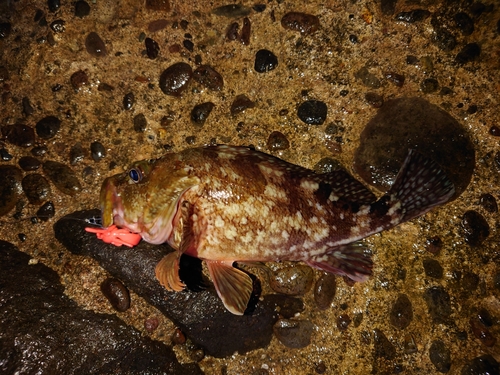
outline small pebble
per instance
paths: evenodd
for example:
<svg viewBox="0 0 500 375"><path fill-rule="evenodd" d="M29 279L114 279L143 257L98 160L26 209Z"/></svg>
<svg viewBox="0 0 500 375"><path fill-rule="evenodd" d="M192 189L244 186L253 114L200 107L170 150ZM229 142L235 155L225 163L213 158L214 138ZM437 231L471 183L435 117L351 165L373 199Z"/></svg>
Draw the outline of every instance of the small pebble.
<svg viewBox="0 0 500 375"><path fill-rule="evenodd" d="M349 41L354 44L357 44L358 42L358 37L356 35L352 34L350 35L349 36Z"/></svg>
<svg viewBox="0 0 500 375"><path fill-rule="evenodd" d="M50 24L50 28L56 33L61 33L65 31L65 21L61 20L55 20Z"/></svg>
<svg viewBox="0 0 500 375"><path fill-rule="evenodd" d="M404 75L392 72L388 72L385 76L386 76L386 79L398 87L402 87L404 85L405 77Z"/></svg>
<svg viewBox="0 0 500 375"><path fill-rule="evenodd" d="M253 108L255 107L255 103L249 99L246 95L242 94L239 94L234 100L231 105L231 107L230 111L233 116L237 115L243 112L247 109Z"/></svg>
<svg viewBox="0 0 500 375"><path fill-rule="evenodd" d="M493 320L491 315L488 310L484 309L486 308L482 308L478 311L477 316L477 317L482 324L486 327L491 327L493 324Z"/></svg>
<svg viewBox="0 0 500 375"><path fill-rule="evenodd" d="M251 8L255 11L259 13L264 12L266 8L266 4L256 4Z"/></svg>
<svg viewBox="0 0 500 375"><path fill-rule="evenodd" d="M442 27L438 27L436 31L436 27L435 29L435 33L433 37L433 41L435 42L439 49L443 51L448 52L452 51L456 46L457 42L455 37L451 32L446 29Z"/></svg>
<svg viewBox="0 0 500 375"><path fill-rule="evenodd" d="M313 15L304 13L296 12L289 12L282 17L281 22L282 27L286 29L294 31L298 31L305 35L311 34L317 31L320 25L318 17Z"/></svg>
<svg viewBox="0 0 500 375"><path fill-rule="evenodd" d="M317 100L310 100L304 102L299 105L298 109L297 114L300 120L307 124L314 125L319 125L323 124L326 119L327 115L327 107L325 103L321 101Z"/></svg>
<svg viewBox="0 0 500 375"><path fill-rule="evenodd" d="M495 337L491 333L487 327L482 324L480 320L476 317L469 319L470 327L476 339L480 340L482 344L488 347L493 347L497 341Z"/></svg>
<svg viewBox="0 0 500 375"><path fill-rule="evenodd" d="M46 202L37 210L36 215L37 218L42 221L47 221L55 216L55 208L53 203L51 202Z"/></svg>
<svg viewBox="0 0 500 375"><path fill-rule="evenodd" d="M336 322L337 328L341 331L346 331L351 322L351 319L348 315L344 314L343 314L338 317Z"/></svg>
<svg viewBox="0 0 500 375"><path fill-rule="evenodd" d="M443 287L439 286L435 286L427 289L424 294L424 299L426 303L428 308L428 312L432 319L435 324L448 323L449 318L452 312L450 297L447 291Z"/></svg>
<svg viewBox="0 0 500 375"><path fill-rule="evenodd" d="M119 312L123 312L127 310L130 306L130 295L128 290L125 286L120 280L110 277L103 281L100 287L102 294L108 299L111 304L113 308Z"/></svg>
<svg viewBox="0 0 500 375"><path fill-rule="evenodd" d="M199 362L203 360L205 356L205 353L203 349L197 349L193 351L192 351L190 356L193 361L195 362Z"/></svg>
<svg viewBox="0 0 500 375"><path fill-rule="evenodd" d="M154 317L153 317L146 319L144 322L144 327L147 332L151 334L152 333L157 329L159 325L159 321L158 318Z"/></svg>
<svg viewBox="0 0 500 375"><path fill-rule="evenodd" d="M414 10L406 12L401 12L397 14L395 18L397 21L401 21L409 23L413 23L421 21L429 17L431 13L427 10L421 9L414 9Z"/></svg>
<svg viewBox="0 0 500 375"><path fill-rule="evenodd" d="M437 279L441 279L443 276L443 268L437 260L429 258L425 258L423 261L423 265L426 276L431 277Z"/></svg>
<svg viewBox="0 0 500 375"><path fill-rule="evenodd" d="M193 79L204 86L210 89L215 91L219 91L223 89L224 83L223 78L212 66L208 65L200 65L193 73Z"/></svg>
<svg viewBox="0 0 500 375"><path fill-rule="evenodd" d="M468 210L463 216L461 223L465 238L465 240L470 246L475 247L481 245L484 241L490 234L490 229L488 223L484 217L478 212L473 210Z"/></svg>
<svg viewBox="0 0 500 375"><path fill-rule="evenodd" d="M335 274L328 273L324 273L316 282L314 288L314 299L317 307L321 310L328 309L331 305L335 296L337 287Z"/></svg>
<svg viewBox="0 0 500 375"><path fill-rule="evenodd" d="M418 348L416 343L412 334L406 334L404 338L404 343L403 345L405 354L412 354L418 352Z"/></svg>
<svg viewBox="0 0 500 375"><path fill-rule="evenodd" d="M85 71L79 70L71 75L70 80L70 82L75 91L79 90L83 87L88 85L89 83L88 75Z"/></svg>
<svg viewBox="0 0 500 375"><path fill-rule="evenodd" d="M124 95L123 102L123 108L126 110L131 110L135 103L135 97L133 93L131 92Z"/></svg>
<svg viewBox="0 0 500 375"><path fill-rule="evenodd" d="M10 35L12 28L10 23L6 22L2 22L1 24L0 22L0 39L3 39Z"/></svg>
<svg viewBox="0 0 500 375"><path fill-rule="evenodd" d="M310 266L297 264L297 265L286 267L276 271L270 279L270 287L276 292L288 295L304 295L311 287L314 281L314 273Z"/></svg>
<svg viewBox="0 0 500 375"><path fill-rule="evenodd" d="M363 67L356 72L355 72L354 76L358 79L367 87L375 89L380 88L381 84L380 80L373 74L369 72L369 70L365 67Z"/></svg>
<svg viewBox="0 0 500 375"><path fill-rule="evenodd" d="M324 362L322 361L321 361L316 365L315 370L315 372L318 374L324 374L326 372L327 368Z"/></svg>
<svg viewBox="0 0 500 375"><path fill-rule="evenodd" d="M429 351L429 357L434 366L435 366L436 370L442 373L446 373L450 371L451 365L451 358L450 351L442 340L434 340L431 345Z"/></svg>
<svg viewBox="0 0 500 375"><path fill-rule="evenodd" d="M47 116L39 121L36 125L36 132L39 137L45 139L51 139L59 132L61 124L61 120L54 116Z"/></svg>
<svg viewBox="0 0 500 375"><path fill-rule="evenodd" d="M274 324L273 329L274 333L280 342L288 348L303 348L309 345L314 328L313 324L307 320L298 320L280 319Z"/></svg>
<svg viewBox="0 0 500 375"><path fill-rule="evenodd" d="M36 158L32 156L24 156L19 159L18 163L21 168L25 171L33 171L39 169L41 165L41 162Z"/></svg>
<svg viewBox="0 0 500 375"><path fill-rule="evenodd" d="M380 108L383 104L383 97L380 95L376 93L372 92L369 92L365 94L365 99L368 104L375 108Z"/></svg>
<svg viewBox="0 0 500 375"><path fill-rule="evenodd" d="M44 156L47 152L48 150L46 146L35 146L31 151L32 155L35 156L40 156L38 157Z"/></svg>
<svg viewBox="0 0 500 375"><path fill-rule="evenodd" d="M154 33L161 30L165 29L168 25L168 20L164 19L159 19L157 20L151 21L148 25L148 30L150 33Z"/></svg>
<svg viewBox="0 0 500 375"><path fill-rule="evenodd" d="M18 237L21 242L25 242L27 238L26 234L22 233L20 233L19 232Z"/></svg>
<svg viewBox="0 0 500 375"><path fill-rule="evenodd" d="M426 250L435 255L439 254L443 246L443 243L440 237L436 236L427 239L426 244Z"/></svg>
<svg viewBox="0 0 500 375"><path fill-rule="evenodd" d="M325 157L321 159L314 165L313 169L316 173L321 174L329 173L343 168L339 161L329 157Z"/></svg>
<svg viewBox="0 0 500 375"><path fill-rule="evenodd" d="M71 196L73 196L81 190L81 185L76 176L75 172L70 168L64 164L58 162L52 161L46 161L43 165L43 171L49 178L56 187L62 192Z"/></svg>
<svg viewBox="0 0 500 375"><path fill-rule="evenodd" d="M70 160L70 164L74 166L75 165L79 162L83 160L85 155L84 150L81 144L82 143L77 143L71 147L69 155Z"/></svg>
<svg viewBox="0 0 500 375"><path fill-rule="evenodd" d="M492 355L488 354L483 355L473 359L463 367L460 374L463 375L498 375L500 372L500 367L498 363Z"/></svg>
<svg viewBox="0 0 500 375"><path fill-rule="evenodd" d="M55 12L58 10L59 10L61 3L60 5L60 0L47 0L48 7L50 12Z"/></svg>
<svg viewBox="0 0 500 375"><path fill-rule="evenodd" d="M248 16L251 12L251 8L245 6L241 4L228 4L230 5L225 5L212 9L212 13L218 16L222 16L230 18L243 17Z"/></svg>
<svg viewBox="0 0 500 375"><path fill-rule="evenodd" d="M454 19L455 22L457 27L461 30L462 34L467 36L472 34L474 30L474 24L472 19L467 13L463 12L458 12L460 13L455 14Z"/></svg>
<svg viewBox="0 0 500 375"><path fill-rule="evenodd" d="M22 99L22 103L23 113L25 116L29 116L33 114L34 113L34 109L30 102L29 98L27 97L23 97Z"/></svg>
<svg viewBox="0 0 500 375"><path fill-rule="evenodd" d="M255 71L259 73L264 73L275 69L278 65L278 60L276 56L271 51L264 49L260 49L256 54L254 66Z"/></svg>
<svg viewBox="0 0 500 375"><path fill-rule="evenodd" d="M33 128L27 125L21 124L14 124L12 125L6 125L1 128L1 132L3 137L10 143L17 146L22 147L28 147L32 146L35 140L35 132Z"/></svg>
<svg viewBox="0 0 500 375"><path fill-rule="evenodd" d="M87 51L91 56L99 58L99 57L103 57L107 55L107 51L106 46L102 39L100 37L96 32L90 32L87 36L85 40L85 46Z"/></svg>
<svg viewBox="0 0 500 375"><path fill-rule="evenodd" d="M97 142L92 142L90 146L91 156L94 161L97 162L104 158L106 155L106 150L104 146L100 142L96 141Z"/></svg>
<svg viewBox="0 0 500 375"><path fill-rule="evenodd" d="M408 327L412 321L413 317L413 309L412 304L409 298L404 294L400 294L395 302L392 307L389 315L391 324L398 329L402 330Z"/></svg>
<svg viewBox="0 0 500 375"><path fill-rule="evenodd" d="M480 46L476 43L469 43L463 47L461 51L457 54L454 61L461 65L474 61L480 56L481 50Z"/></svg>
<svg viewBox="0 0 500 375"><path fill-rule="evenodd" d="M197 105L192 109L190 118L192 122L198 125L202 126L205 122L213 109L215 106L215 104L211 102L206 102Z"/></svg>
<svg viewBox="0 0 500 375"><path fill-rule="evenodd" d="M376 329L373 331L374 335L374 356L377 358L384 358L387 360L393 360L396 355L396 349L392 343L388 339L384 333L380 329Z"/></svg>
<svg viewBox="0 0 500 375"><path fill-rule="evenodd" d="M425 74L429 74L433 72L434 68L434 64L432 59L431 56L423 56L420 61L421 63L422 70Z"/></svg>
<svg viewBox="0 0 500 375"><path fill-rule="evenodd" d="M190 80L193 74L191 66L184 62L180 62L172 65L165 70L163 72L160 77L159 84L160 88L165 94L173 96L180 96L187 87Z"/></svg>
<svg viewBox="0 0 500 375"><path fill-rule="evenodd" d="M483 208L486 211L490 213L497 213L498 211L498 207L497 202L494 196L488 193L481 195L479 199L479 203Z"/></svg>
<svg viewBox="0 0 500 375"><path fill-rule="evenodd" d="M145 41L146 53L148 57L148 58L153 60L157 58L160 50L159 46L157 42L150 38L146 38Z"/></svg>
<svg viewBox="0 0 500 375"><path fill-rule="evenodd" d="M183 332L178 328L176 328L173 333L171 339L173 344L176 345L182 345L186 342L186 338Z"/></svg>
<svg viewBox="0 0 500 375"><path fill-rule="evenodd" d="M273 131L269 136L267 142L267 147L269 151L273 152L285 150L289 148L290 144L286 136L282 133L278 131Z"/></svg>
<svg viewBox="0 0 500 375"><path fill-rule="evenodd" d="M147 125L147 120L144 114L140 113L135 116L134 115L133 124L134 131L139 132L137 133L142 133L146 130L148 123Z"/></svg>
<svg viewBox="0 0 500 375"><path fill-rule="evenodd" d="M16 205L19 199L22 192L22 171L18 168L14 166L8 165L0 165L0 176L2 176L0 179L0 217L5 215L13 209Z"/></svg>
<svg viewBox="0 0 500 375"><path fill-rule="evenodd" d="M80 0L75 3L75 13L74 13L76 17L82 18L89 15L91 9L89 5L86 1Z"/></svg>
<svg viewBox="0 0 500 375"><path fill-rule="evenodd" d="M500 136L500 127L499 127L495 125L491 127L490 126L489 133L489 134L493 136L498 137Z"/></svg>
<svg viewBox="0 0 500 375"><path fill-rule="evenodd" d="M185 139L186 143L189 145L194 145L196 142L196 136L187 136Z"/></svg>
<svg viewBox="0 0 500 375"><path fill-rule="evenodd" d="M234 23L231 23L226 31L226 39L231 40L229 41L237 40L238 38L238 30L239 26L237 22L232 22Z"/></svg>
<svg viewBox="0 0 500 375"><path fill-rule="evenodd" d="M22 180L22 187L25 194L31 204L40 204L45 201L49 198L51 194L51 190L50 185L46 178L41 175L37 173L27 174Z"/></svg>
<svg viewBox="0 0 500 375"><path fill-rule="evenodd" d="M427 78L422 81L420 85L420 89L422 92L427 94L436 92L439 88L439 84L437 80L433 78Z"/></svg>
<svg viewBox="0 0 500 375"><path fill-rule="evenodd" d="M114 87L104 82L100 82L98 86L98 91L103 91L110 92L114 90Z"/></svg>
<svg viewBox="0 0 500 375"><path fill-rule="evenodd" d="M182 44L188 51L193 52L194 50L194 44L191 40L185 39Z"/></svg>
<svg viewBox="0 0 500 375"><path fill-rule="evenodd" d="M243 18L243 25L241 34L239 38L240 42L244 45L249 45L250 43L251 29L251 23L248 17Z"/></svg>
<svg viewBox="0 0 500 375"><path fill-rule="evenodd" d="M145 8L149 10L166 12L170 11L170 4L169 0L146 0L145 4Z"/></svg>

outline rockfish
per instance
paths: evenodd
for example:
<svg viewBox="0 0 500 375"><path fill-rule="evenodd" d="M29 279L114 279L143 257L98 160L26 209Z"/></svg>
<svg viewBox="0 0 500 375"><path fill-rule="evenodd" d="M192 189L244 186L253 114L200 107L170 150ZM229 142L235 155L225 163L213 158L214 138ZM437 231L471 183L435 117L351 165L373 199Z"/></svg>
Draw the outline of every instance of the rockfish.
<svg viewBox="0 0 500 375"><path fill-rule="evenodd" d="M220 145L193 149L166 155L156 160L135 162L127 172L107 178L103 183L100 197L103 227L116 226L137 234L151 244L167 243L177 251L167 255L156 265L155 274L160 283L168 289L178 291L185 287L178 275L180 255L184 254L204 260L219 296L227 309L234 314L244 314L252 292L252 281L248 274L234 267L233 262L301 261L315 268L361 281L365 281L372 272L372 262L369 251L359 240L426 213L432 208L446 202L453 196L455 189L438 164L411 149L390 190L378 200L373 193L346 172L341 170L320 174L246 147Z"/></svg>

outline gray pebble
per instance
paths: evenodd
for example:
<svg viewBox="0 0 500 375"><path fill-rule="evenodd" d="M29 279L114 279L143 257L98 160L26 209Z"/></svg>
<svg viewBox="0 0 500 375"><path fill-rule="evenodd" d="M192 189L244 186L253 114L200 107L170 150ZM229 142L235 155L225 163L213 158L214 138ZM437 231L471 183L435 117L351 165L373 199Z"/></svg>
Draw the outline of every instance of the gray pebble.
<svg viewBox="0 0 500 375"><path fill-rule="evenodd" d="M274 333L280 342L287 347L292 348L303 348L309 345L314 328L313 324L307 320L299 320L279 319L273 327Z"/></svg>
<svg viewBox="0 0 500 375"><path fill-rule="evenodd" d="M0 165L0 176L2 176L0 179L0 216L6 215L9 212L14 208L22 192L22 187L21 183L22 179L22 173L20 169L14 166L8 165Z"/></svg>
<svg viewBox="0 0 500 375"><path fill-rule="evenodd" d="M45 201L49 198L51 194L51 190L50 185L46 178L41 175L37 173L33 173L25 176L22 181L22 188L28 199L31 204L40 204Z"/></svg>
<svg viewBox="0 0 500 375"><path fill-rule="evenodd" d="M436 370L442 373L446 373L450 370L451 366L451 361L450 350L446 346L444 342L440 340L434 340L431 345L429 352L429 357L434 366L435 366Z"/></svg>
<svg viewBox="0 0 500 375"><path fill-rule="evenodd" d="M81 185L75 173L71 168L64 164L54 161L46 161L43 165L43 171L49 178L52 182L62 193L67 194L73 196L81 190Z"/></svg>
<svg viewBox="0 0 500 375"><path fill-rule="evenodd" d="M303 295L310 289L314 281L314 272L309 266L298 264L297 265L286 267L276 271L270 279L270 285L273 290L280 293L290 295Z"/></svg>
<svg viewBox="0 0 500 375"><path fill-rule="evenodd" d="M335 296L337 284L336 283L336 276L330 273L325 273L316 281L314 289L314 299L317 306L320 310L328 309L331 305Z"/></svg>
<svg viewBox="0 0 500 375"><path fill-rule="evenodd" d="M94 161L97 162L104 158L106 155L106 150L104 146L99 142L98 141L91 143L90 149L91 151L91 156Z"/></svg>
<svg viewBox="0 0 500 375"><path fill-rule="evenodd" d="M413 318L413 309L412 304L408 297L404 294L400 294L395 302L392 307L390 313L390 323L395 327L402 330L406 328L411 322Z"/></svg>

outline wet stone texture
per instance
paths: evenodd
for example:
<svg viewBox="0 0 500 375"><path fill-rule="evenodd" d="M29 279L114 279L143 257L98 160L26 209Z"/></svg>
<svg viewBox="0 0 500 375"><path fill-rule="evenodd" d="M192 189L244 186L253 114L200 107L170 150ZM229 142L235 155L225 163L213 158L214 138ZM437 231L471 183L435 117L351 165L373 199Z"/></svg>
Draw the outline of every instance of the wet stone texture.
<svg viewBox="0 0 500 375"><path fill-rule="evenodd" d="M81 325L82 316L108 336L111 327L120 327L110 345L120 349L136 345L139 336L159 347L145 350L155 355L143 370L117 369L119 353L111 351L109 367L87 372L76 360L73 367L50 368L50 373L160 373L157 360L166 356L177 366L194 363L207 374L479 374L497 374L500 357L500 246L498 208L500 196L500 119L498 42L500 37L500 8L496 0L418 1L391 0L287 1L186 1L152 0L134 2L35 0L0 2L0 239L13 244L31 259L18 280L37 280L42 263L57 273L65 289L60 305L46 293L33 293L28 309L18 309L20 322L10 326L8 345L0 337L0 364L23 353L15 348L15 340L36 351L39 345L63 351L67 346L59 335L50 343L44 338L51 333L23 313L28 310L34 317L56 316L54 326L71 320L82 332L89 328ZM367 184L378 197L389 189L410 147L436 160L454 182L457 191L453 200L419 218L363 240L374 259L373 274L364 284L306 268L303 262L266 262L273 274L289 274L274 282L260 265L238 264L254 276L254 295L245 316L239 318L226 312L215 292L204 263L183 256L180 274L189 287L180 293L167 292L154 278L154 267L169 247L141 244L133 250L107 246L82 230L88 216L61 220L70 213L98 207L100 187L105 177L128 170L134 161L158 158L168 152L215 144L246 145L322 174L341 169ZM86 353L95 340L78 338L71 350ZM13 291L10 277L0 288L12 302L21 291ZM81 356L100 367L106 355ZM28 370L41 363L35 356L23 357ZM101 291L104 280L120 280L115 284ZM175 367L171 373L187 373L187 367ZM93 352L108 353L104 343ZM0 368L0 373L16 373L11 369ZM168 347L174 345L176 360Z"/></svg>
<svg viewBox="0 0 500 375"><path fill-rule="evenodd" d="M52 374L113 373L149 373L154 374L175 373L198 374L202 373L197 366L192 364L185 366L178 363L171 348L141 336L140 332L126 325L115 316L95 313L81 308L62 293L64 289L60 282L58 274L41 263L29 265L30 257L8 242L0 241L0 282L2 286L0 290L0 371L5 374L24 373Z"/></svg>

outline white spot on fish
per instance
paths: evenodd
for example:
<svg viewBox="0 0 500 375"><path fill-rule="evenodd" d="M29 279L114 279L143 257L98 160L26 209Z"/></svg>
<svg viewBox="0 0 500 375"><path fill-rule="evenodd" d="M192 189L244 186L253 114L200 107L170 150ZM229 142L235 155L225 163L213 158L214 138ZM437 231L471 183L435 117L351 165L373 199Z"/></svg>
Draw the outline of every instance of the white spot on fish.
<svg viewBox="0 0 500 375"><path fill-rule="evenodd" d="M300 186L302 188L306 190L310 190L314 191L318 190L319 186L319 184L313 181L307 180L302 180Z"/></svg>
<svg viewBox="0 0 500 375"><path fill-rule="evenodd" d="M285 230L283 230L281 234L284 239L287 240L289 239L289 233Z"/></svg>
<svg viewBox="0 0 500 375"><path fill-rule="evenodd" d="M217 215L215 219L214 225L216 226L214 227L220 228L224 227L224 221L220 215Z"/></svg>

